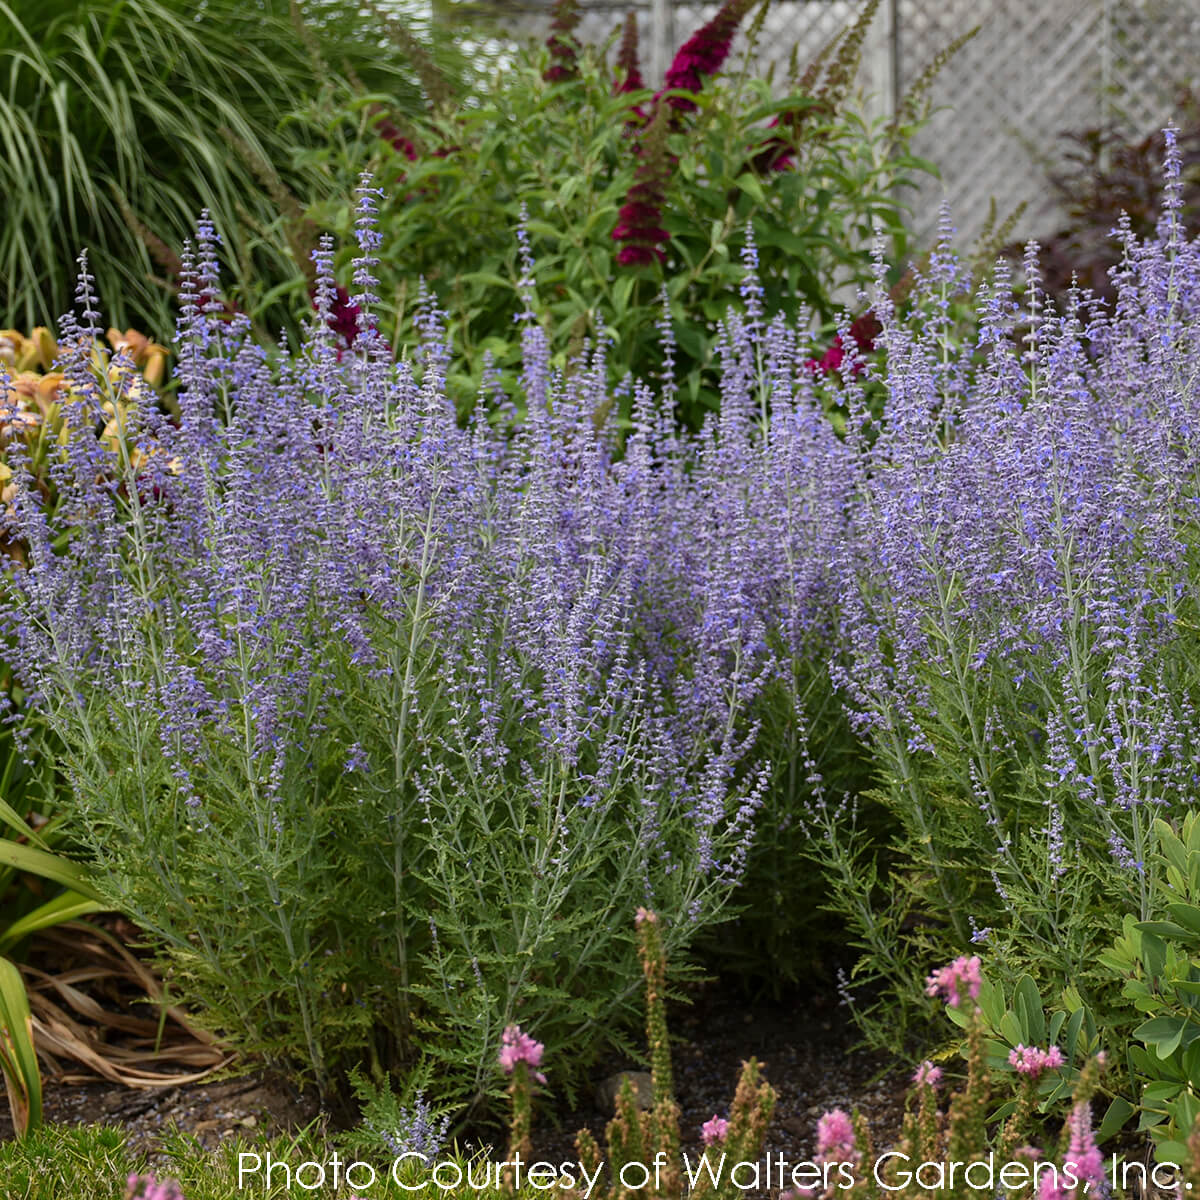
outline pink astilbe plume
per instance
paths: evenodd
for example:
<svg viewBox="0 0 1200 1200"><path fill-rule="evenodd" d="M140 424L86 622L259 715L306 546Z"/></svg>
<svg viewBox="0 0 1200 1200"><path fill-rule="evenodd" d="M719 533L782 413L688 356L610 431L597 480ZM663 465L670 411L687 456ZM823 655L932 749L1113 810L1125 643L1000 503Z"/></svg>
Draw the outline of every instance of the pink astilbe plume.
<svg viewBox="0 0 1200 1200"><path fill-rule="evenodd" d="M546 1083L545 1076L536 1070L540 1065L544 1051L544 1046L527 1035L517 1025L508 1025L503 1032L501 1048L499 1054L499 1063L506 1074L512 1074L517 1064L523 1062L530 1068L532 1076L540 1083Z"/></svg>
<svg viewBox="0 0 1200 1200"><path fill-rule="evenodd" d="M616 62L618 75L614 83L614 94L622 94L640 90L645 87L638 60L638 37L637 14L635 10L630 10L626 17Z"/></svg>
<svg viewBox="0 0 1200 1200"><path fill-rule="evenodd" d="M982 985L981 962L978 956L959 956L953 963L934 972L926 979L926 995L933 997L942 996L951 1008L958 1008L965 994L972 1000L978 1000Z"/></svg>
<svg viewBox="0 0 1200 1200"><path fill-rule="evenodd" d="M717 72L728 57L740 23L753 5L754 0L727 0L715 16L692 36L678 51L665 76L663 90L682 90L698 94L702 88L704 78ZM680 111L693 111L697 105L685 96L669 97L668 104Z"/></svg>
<svg viewBox="0 0 1200 1200"><path fill-rule="evenodd" d="M555 0L552 10L551 33L546 43L550 51L552 62L542 77L548 82L558 82L574 77L576 73L576 54L573 35L580 18L578 0Z"/></svg>
<svg viewBox="0 0 1200 1200"><path fill-rule="evenodd" d="M1103 1158L1095 1140L1091 1119L1090 1104L1081 1101L1074 1106L1067 1122L1070 1137L1066 1160L1073 1165L1076 1178L1089 1185L1086 1189L1077 1189L1077 1194L1096 1191L1104 1181Z"/></svg>
<svg viewBox="0 0 1200 1200"><path fill-rule="evenodd" d="M834 1162L856 1162L859 1156L854 1128L850 1117L842 1109L835 1109L824 1113L818 1121L816 1159L817 1163Z"/></svg>

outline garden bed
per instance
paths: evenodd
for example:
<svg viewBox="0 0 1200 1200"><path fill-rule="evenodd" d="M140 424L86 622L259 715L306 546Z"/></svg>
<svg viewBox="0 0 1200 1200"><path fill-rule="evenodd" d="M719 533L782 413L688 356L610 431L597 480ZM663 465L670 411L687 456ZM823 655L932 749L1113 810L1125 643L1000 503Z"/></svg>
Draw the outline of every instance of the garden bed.
<svg viewBox="0 0 1200 1200"><path fill-rule="evenodd" d="M897 1060L856 1048L855 1029L832 986L775 1000L749 1000L732 988L711 982L688 989L688 1004L673 1005L670 1021L677 1035L673 1055L685 1148L697 1149L701 1124L715 1114L724 1114L742 1061L752 1056L765 1063L764 1075L779 1094L766 1148L794 1159L810 1154L817 1117L829 1109L861 1110L881 1144L890 1144L899 1134L909 1073ZM152 1090L121 1088L102 1080L82 1085L46 1078L44 1102L46 1122L59 1125L110 1124L124 1130L131 1154L144 1153L155 1166L162 1134L173 1125L212 1150L234 1135L293 1132L320 1116L316 1097L257 1070L236 1077ZM585 1126L600 1140L607 1118L592 1097L581 1097L574 1108L563 1101L536 1116L533 1139L538 1156L554 1161L573 1158L575 1130ZM595 1073L597 1085L617 1070L639 1070L639 1064L612 1058ZM0 1139L13 1136L8 1110L0 1112Z"/></svg>

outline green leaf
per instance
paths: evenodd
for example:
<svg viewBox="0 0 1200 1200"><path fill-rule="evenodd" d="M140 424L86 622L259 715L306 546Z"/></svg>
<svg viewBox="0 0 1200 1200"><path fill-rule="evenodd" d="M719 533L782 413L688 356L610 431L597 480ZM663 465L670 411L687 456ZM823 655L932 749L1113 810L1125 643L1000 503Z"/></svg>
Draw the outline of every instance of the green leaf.
<svg viewBox="0 0 1200 1200"><path fill-rule="evenodd" d="M1184 1034L1185 1024L1182 1020L1172 1017L1157 1017L1143 1023L1133 1030L1132 1036L1152 1047L1159 1059L1167 1059L1178 1047Z"/></svg>
<svg viewBox="0 0 1200 1200"><path fill-rule="evenodd" d="M38 833L7 801L0 797L0 822L10 827L18 837L24 836L49 853L49 847Z"/></svg>
<svg viewBox="0 0 1200 1200"><path fill-rule="evenodd" d="M512 281L503 277L496 273L482 270L465 273L458 276L461 281L467 283L480 283L501 289L506 292L511 292L515 290Z"/></svg>
<svg viewBox="0 0 1200 1200"><path fill-rule="evenodd" d="M18 870L54 881L74 890L91 899L103 903L105 899L88 881L81 867L65 857L0 839L0 865L10 866Z"/></svg>
<svg viewBox="0 0 1200 1200"><path fill-rule="evenodd" d="M1168 904L1167 909L1174 921L1185 928L1194 935L1200 935L1200 906L1179 902Z"/></svg>
<svg viewBox="0 0 1200 1200"><path fill-rule="evenodd" d="M1004 1013L999 1024L999 1030L1011 1046L1021 1043L1028 1043L1029 1037L1019 1016L1011 1010Z"/></svg>
<svg viewBox="0 0 1200 1200"><path fill-rule="evenodd" d="M1115 1136L1118 1131L1123 1128L1135 1111L1135 1107L1127 1100L1117 1095L1110 1103L1101 1121L1096 1133L1096 1140L1099 1145Z"/></svg>
<svg viewBox="0 0 1200 1200"><path fill-rule="evenodd" d="M613 290L613 307L618 319L627 311L636 281L635 277L630 275L623 275L617 280Z"/></svg>
<svg viewBox="0 0 1200 1200"><path fill-rule="evenodd" d="M1032 977L1026 974L1021 977L1017 984L1014 999L1021 1013L1026 1036L1025 1043L1040 1046L1045 1042L1046 1024L1039 991Z"/></svg>
<svg viewBox="0 0 1200 1200"><path fill-rule="evenodd" d="M1159 851L1180 874L1186 874L1187 862L1187 853L1183 843L1175 834L1168 823L1157 817L1154 823L1153 829L1156 836Z"/></svg>
<svg viewBox="0 0 1200 1200"><path fill-rule="evenodd" d="M0 954L7 953L24 938L38 931L71 921L93 913L107 911L111 906L80 895L76 892L66 891L39 906L12 923L0 933Z"/></svg>
<svg viewBox="0 0 1200 1200"><path fill-rule="evenodd" d="M1063 1026L1067 1019L1068 1014L1062 1010L1057 1010L1051 1014L1047 1032L1047 1040L1048 1044L1058 1044L1060 1040L1060 1036ZM1068 1047L1068 1056L1070 1055L1070 1051Z"/></svg>
<svg viewBox="0 0 1200 1200"><path fill-rule="evenodd" d="M19 1137L38 1127L42 1118L41 1078L33 1042L32 1019L24 982L15 965L7 959L0 957L0 1070L4 1075L14 1127Z"/></svg>
<svg viewBox="0 0 1200 1200"><path fill-rule="evenodd" d="M1082 1007L1073 1011L1067 1021L1063 1042L1064 1050L1069 1059L1075 1057L1079 1051L1079 1044L1080 1032L1084 1021L1085 1011Z"/></svg>
<svg viewBox="0 0 1200 1200"><path fill-rule="evenodd" d="M738 188L752 198L757 204L762 205L766 203L766 199L761 182L757 176L751 172L744 172L736 178L735 183Z"/></svg>

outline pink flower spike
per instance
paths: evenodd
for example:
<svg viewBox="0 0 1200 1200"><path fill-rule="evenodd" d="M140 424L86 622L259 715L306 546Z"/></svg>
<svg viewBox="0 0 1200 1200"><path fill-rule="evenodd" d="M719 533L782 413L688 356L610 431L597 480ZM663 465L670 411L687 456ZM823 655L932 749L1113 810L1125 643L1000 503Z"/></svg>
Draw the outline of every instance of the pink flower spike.
<svg viewBox="0 0 1200 1200"><path fill-rule="evenodd" d="M714 1114L711 1119L702 1125L701 1134L704 1145L709 1146L716 1142L723 1141L728 1131L729 1121Z"/></svg>
<svg viewBox="0 0 1200 1200"><path fill-rule="evenodd" d="M1070 1137L1066 1161L1074 1165L1077 1178L1092 1185L1089 1191L1100 1187L1104 1180L1103 1161L1100 1151L1096 1144L1092 1128L1090 1107L1088 1103L1082 1102L1075 1105L1067 1121Z"/></svg>
<svg viewBox="0 0 1200 1200"><path fill-rule="evenodd" d="M918 1087L926 1087L937 1088L941 1082L943 1071L927 1059L917 1069L912 1078L913 1084Z"/></svg>
<svg viewBox="0 0 1200 1200"><path fill-rule="evenodd" d="M499 1062L506 1074L511 1074L519 1062L526 1063L534 1077L540 1083L546 1083L545 1076L536 1070L540 1065L545 1045L534 1040L514 1025L510 1025L503 1031L501 1048L499 1054Z"/></svg>
<svg viewBox="0 0 1200 1200"><path fill-rule="evenodd" d="M652 924L656 923L658 919L656 913L643 907L639 907L636 911L635 916L635 925L640 927L644 922L648 922Z"/></svg>
<svg viewBox="0 0 1200 1200"><path fill-rule="evenodd" d="M978 956L960 956L953 963L934 972L926 979L926 995L933 997L942 996L951 1008L958 1008L964 991L971 1000L978 1000L982 985L981 961Z"/></svg>
<svg viewBox="0 0 1200 1200"><path fill-rule="evenodd" d="M821 1163L830 1162L857 1161L858 1155L854 1130L850 1117L841 1109L835 1109L825 1113L818 1121L816 1160Z"/></svg>
<svg viewBox="0 0 1200 1200"><path fill-rule="evenodd" d="M177 1182L171 1179L160 1181L152 1174L144 1176L132 1174L127 1178L126 1200L183 1200L182 1193Z"/></svg>
<svg viewBox="0 0 1200 1200"><path fill-rule="evenodd" d="M1024 1075L1035 1081L1048 1069L1062 1067L1065 1063L1065 1058L1058 1046L1053 1046L1044 1051L1035 1047L1027 1047L1019 1043L1010 1053L1008 1061L1017 1073Z"/></svg>
<svg viewBox="0 0 1200 1200"><path fill-rule="evenodd" d="M1056 1179L1057 1171L1045 1171L1040 1174L1037 1200L1070 1200L1069 1194Z"/></svg>

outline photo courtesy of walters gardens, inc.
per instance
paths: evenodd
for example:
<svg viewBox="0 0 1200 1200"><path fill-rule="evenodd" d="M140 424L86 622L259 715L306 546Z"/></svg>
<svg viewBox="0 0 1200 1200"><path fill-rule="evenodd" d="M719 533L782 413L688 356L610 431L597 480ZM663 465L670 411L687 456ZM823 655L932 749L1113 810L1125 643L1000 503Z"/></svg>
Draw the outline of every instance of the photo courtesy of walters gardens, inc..
<svg viewBox="0 0 1200 1200"><path fill-rule="evenodd" d="M412 1151L397 1157L388 1167L343 1160L335 1153L326 1161L291 1162L244 1151L238 1155L237 1188L272 1196L274 1188L308 1193L345 1186L364 1196L383 1193L389 1183L401 1193L429 1197L486 1193L504 1195L527 1188L534 1193L568 1195L586 1200L619 1187L622 1196L663 1195L664 1153L647 1163L634 1160L621 1165L614 1182L608 1163L525 1161L517 1154L511 1161L436 1162ZM915 1162L903 1152L889 1151L868 1164L874 1183L882 1192L915 1196L972 1192L992 1196L1033 1188L1036 1195L1111 1195L1114 1189L1172 1191L1178 1182L1178 1166L1166 1163L1119 1163L1113 1155L1100 1182L1086 1176L1087 1164L1038 1162L1027 1158L998 1163L995 1155L963 1162ZM753 1161L729 1161L727 1155L704 1150L698 1157L681 1155L682 1200L695 1194L758 1196L778 1193L799 1196L836 1195L854 1190L862 1162L790 1161L780 1154Z"/></svg>

